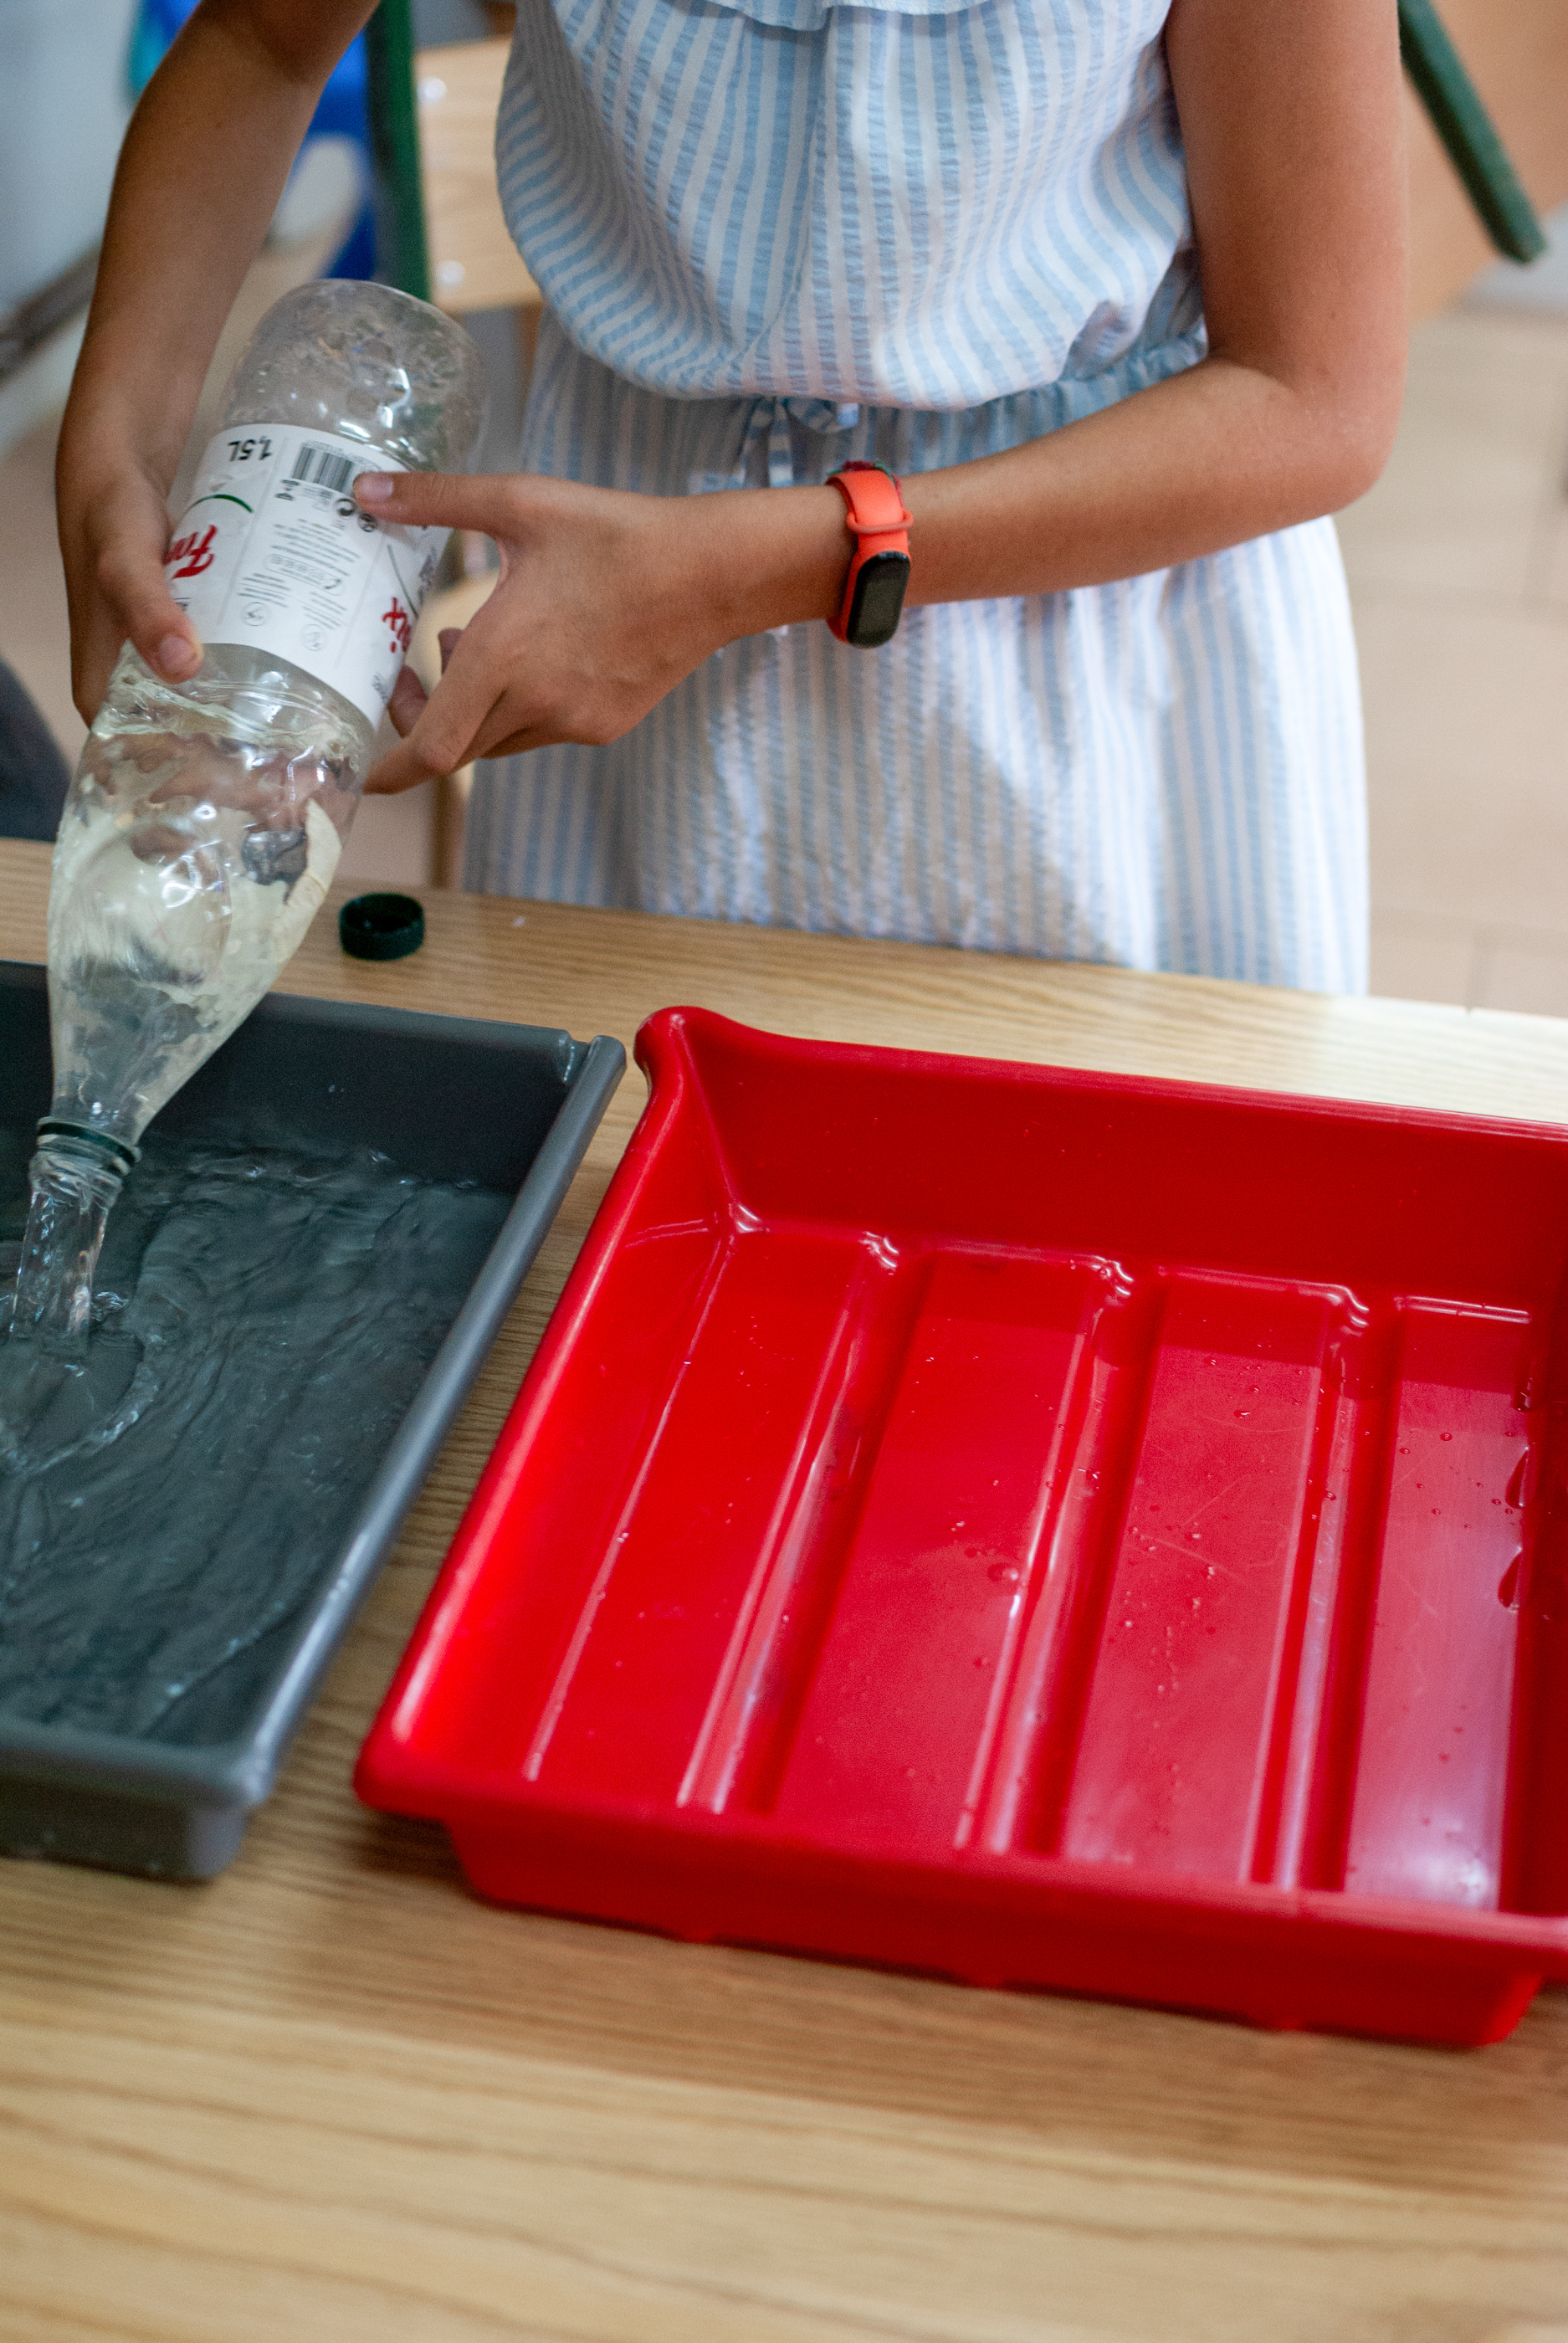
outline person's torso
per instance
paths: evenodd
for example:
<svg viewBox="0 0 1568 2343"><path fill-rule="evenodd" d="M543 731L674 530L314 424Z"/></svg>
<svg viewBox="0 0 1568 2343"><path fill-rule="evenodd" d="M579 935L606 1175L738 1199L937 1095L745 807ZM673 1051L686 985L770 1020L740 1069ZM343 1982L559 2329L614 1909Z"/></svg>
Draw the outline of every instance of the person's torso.
<svg viewBox="0 0 1568 2343"><path fill-rule="evenodd" d="M1124 356L1189 334L1200 317L1181 146L1161 43L1168 0L910 0L900 6L793 0L523 0L498 130L498 175L508 224L554 311L577 346L645 387L679 397L809 396L885 406L957 409L1111 367Z"/></svg>

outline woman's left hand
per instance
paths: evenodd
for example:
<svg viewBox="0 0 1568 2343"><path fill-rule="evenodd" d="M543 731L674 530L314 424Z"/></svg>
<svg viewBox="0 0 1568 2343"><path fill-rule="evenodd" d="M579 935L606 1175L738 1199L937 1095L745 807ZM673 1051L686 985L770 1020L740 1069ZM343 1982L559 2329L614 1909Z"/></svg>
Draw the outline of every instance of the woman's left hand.
<svg viewBox="0 0 1568 2343"><path fill-rule="evenodd" d="M499 581L466 628L441 636L444 676L429 696L406 666L388 710L403 741L371 770L368 789L401 791L481 756L506 755L562 740L600 745L618 739L712 652L740 636L830 609L848 557L842 503L833 488L655 498L526 474L475 477L364 474L355 486L362 508L385 522L473 529L493 538L500 553Z"/></svg>

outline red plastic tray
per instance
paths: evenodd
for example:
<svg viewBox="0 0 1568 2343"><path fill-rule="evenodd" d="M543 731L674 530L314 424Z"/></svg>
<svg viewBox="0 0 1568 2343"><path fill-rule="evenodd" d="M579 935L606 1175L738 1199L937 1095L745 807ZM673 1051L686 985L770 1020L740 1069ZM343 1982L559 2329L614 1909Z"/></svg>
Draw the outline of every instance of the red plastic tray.
<svg viewBox="0 0 1568 2343"><path fill-rule="evenodd" d="M1567 1135L1555 1130L952 1058L803 1043L672 1009L639 1037L653 1091L362 1757L357 1786L371 1804L444 1820L474 1885L489 1896L671 1931L913 1966L981 1983L1066 1988L1291 2024L1463 2043L1500 2037L1544 1977L1568 1977Z"/></svg>

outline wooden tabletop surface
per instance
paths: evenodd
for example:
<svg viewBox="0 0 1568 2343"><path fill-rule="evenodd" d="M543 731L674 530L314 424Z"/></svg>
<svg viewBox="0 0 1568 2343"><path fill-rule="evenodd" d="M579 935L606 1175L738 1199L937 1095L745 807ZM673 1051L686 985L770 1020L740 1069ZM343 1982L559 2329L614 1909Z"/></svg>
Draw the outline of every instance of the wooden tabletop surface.
<svg viewBox="0 0 1568 2343"><path fill-rule="evenodd" d="M1458 2054L1297 2036L661 1940L480 1906L465 1888L441 1830L363 1812L348 1791L354 1754L641 1100L629 1073L495 1353L238 1862L214 1883L179 1887L39 1865L0 1865L0 2337L4 2343L473 2343L503 2336L586 2343L1568 2343L1568 1994L1545 1993L1507 2044ZM776 1030L1548 1118L1568 1114L1568 1025L454 896L430 896L426 950L389 967L347 960L324 917L282 981L287 990L615 1032L628 1043L650 1009L691 1001ZM47 850L0 844L0 953L42 958Z"/></svg>

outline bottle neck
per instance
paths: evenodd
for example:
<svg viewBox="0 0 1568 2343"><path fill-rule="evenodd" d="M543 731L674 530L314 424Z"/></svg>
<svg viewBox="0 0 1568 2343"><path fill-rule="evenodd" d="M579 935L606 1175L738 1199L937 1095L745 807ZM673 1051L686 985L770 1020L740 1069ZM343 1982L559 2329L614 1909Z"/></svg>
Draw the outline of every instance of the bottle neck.
<svg viewBox="0 0 1568 2343"><path fill-rule="evenodd" d="M128 1172L138 1162L141 1150L128 1141L63 1117L52 1115L40 1120L36 1127L40 1158L46 1149L60 1161L80 1166L85 1176L96 1162L111 1169L115 1182L110 1202Z"/></svg>
<svg viewBox="0 0 1568 2343"><path fill-rule="evenodd" d="M90 1331L94 1278L110 1211L137 1151L118 1141L49 1117L39 1125L39 1144L30 1165L31 1202L18 1272L11 1330L14 1338L35 1336L80 1341Z"/></svg>

